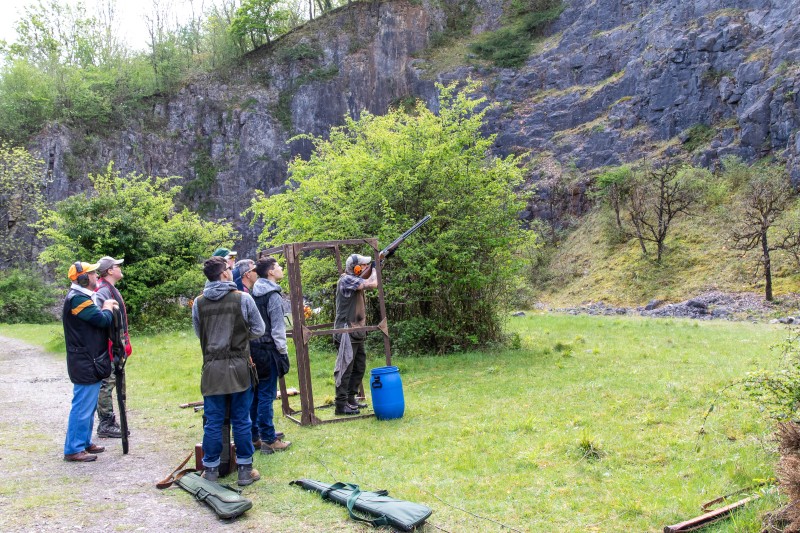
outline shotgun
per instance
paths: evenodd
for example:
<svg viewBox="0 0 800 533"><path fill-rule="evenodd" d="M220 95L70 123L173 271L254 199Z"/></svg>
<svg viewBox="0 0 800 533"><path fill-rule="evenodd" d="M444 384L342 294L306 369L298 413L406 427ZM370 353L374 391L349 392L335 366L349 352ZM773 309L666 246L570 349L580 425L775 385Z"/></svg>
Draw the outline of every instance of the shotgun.
<svg viewBox="0 0 800 533"><path fill-rule="evenodd" d="M415 232L432 217L427 215L415 224L391 243L385 248L379 252L378 257L382 266L385 259L393 255L402 242Z"/></svg>
<svg viewBox="0 0 800 533"><path fill-rule="evenodd" d="M112 311L113 319L110 333L112 344L112 352L118 404L119 409L123 454L127 454L129 450L128 431L126 408L125 375L124 369L127 358L125 348L123 332L124 328L122 313L118 307Z"/></svg>

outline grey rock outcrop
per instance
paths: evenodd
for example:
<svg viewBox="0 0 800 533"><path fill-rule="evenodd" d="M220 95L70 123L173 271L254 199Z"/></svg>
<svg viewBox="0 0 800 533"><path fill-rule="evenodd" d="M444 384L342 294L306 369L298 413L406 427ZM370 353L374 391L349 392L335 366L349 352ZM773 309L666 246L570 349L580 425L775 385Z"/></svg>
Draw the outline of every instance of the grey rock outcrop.
<svg viewBox="0 0 800 533"><path fill-rule="evenodd" d="M497 134L495 153L530 152L555 166L573 164L582 171L638 159L645 155L681 150L682 143L689 143L699 123L710 136L692 154L699 163L714 167L725 154L751 160L770 153L786 159L795 182L800 180L800 2L781 0L564 0L565 10L547 31L549 36L520 69L499 69L466 65L434 76L437 81L480 79L490 101L503 104L491 110L485 131ZM437 107L435 86L421 53L459 7L456 1L442 3L352 2L248 55L234 71L197 78L175 95L153 97L146 108L103 138L89 138L58 125L43 131L34 144L55 178L47 194L54 201L87 187L86 174L103 168L112 158L119 170L178 176L191 192L184 199L208 217L230 219L243 236L238 248L247 255L254 253L259 229L241 216L256 188L272 195L285 187L288 160L297 155L307 157L312 148L308 141L286 142L297 133L325 134L329 128L363 112L384 113L392 102L414 95ZM480 0L472 34L498 27L504 4L498 0Z"/></svg>

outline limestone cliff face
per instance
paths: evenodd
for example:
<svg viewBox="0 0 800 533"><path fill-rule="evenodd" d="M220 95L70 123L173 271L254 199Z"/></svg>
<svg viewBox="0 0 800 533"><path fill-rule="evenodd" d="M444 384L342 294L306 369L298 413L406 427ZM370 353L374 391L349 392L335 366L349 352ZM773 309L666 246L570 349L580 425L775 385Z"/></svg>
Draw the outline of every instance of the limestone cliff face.
<svg viewBox="0 0 800 533"><path fill-rule="evenodd" d="M798 112L800 80L800 2L760 0L600 0L585 2L573 0L551 29L553 35L544 50L518 71L502 71L491 97L497 102L509 102L514 112L497 116L498 150L503 151L518 147L550 152L561 162L571 161L583 169L619 163L649 154L679 150L701 124L710 141L694 154L701 164L712 165L723 155L734 154L749 160L772 153L788 158L794 180L800 179L800 138L795 134L800 123Z"/></svg>
<svg viewBox="0 0 800 533"><path fill-rule="evenodd" d="M572 163L582 170L634 160L644 155L682 151L701 130L705 138L693 155L698 162L710 166L727 153L751 160L770 153L787 158L794 180L800 180L800 114L800 1L790 0L565 0L566 9L548 30L549 37L519 70L470 65L437 75L443 81L471 77L483 80L487 97L499 105L491 113L486 132L497 133L497 153L527 151L555 163ZM85 173L100 170L112 158L118 169L157 175L179 175L186 190L186 201L209 217L233 220L243 237L238 247L245 255L254 253L258 231L240 217L256 188L272 194L284 187L288 160L297 155L308 156L309 142L286 142L297 133L321 134L364 109L380 115L395 101L417 95L436 107L434 82L423 76L421 53L459 8L458 4L393 2L355 3L335 11L245 57L235 69L192 81L176 95L153 98L143 110L104 138L86 138L82 133L55 126L41 133L35 143L55 179L47 194L53 201L86 187ZM502 13L501 0L479 0L472 33L495 28Z"/></svg>

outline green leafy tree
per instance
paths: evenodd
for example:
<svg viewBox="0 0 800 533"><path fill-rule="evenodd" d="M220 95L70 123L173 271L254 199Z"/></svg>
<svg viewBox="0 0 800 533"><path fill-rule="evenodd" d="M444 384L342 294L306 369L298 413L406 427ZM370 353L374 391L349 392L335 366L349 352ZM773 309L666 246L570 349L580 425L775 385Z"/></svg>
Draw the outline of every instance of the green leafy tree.
<svg viewBox="0 0 800 533"><path fill-rule="evenodd" d="M17 59L6 63L0 71L0 137L22 143L41 129L45 122L55 116L55 106L57 98L57 91L50 77L25 59Z"/></svg>
<svg viewBox="0 0 800 533"><path fill-rule="evenodd" d="M47 212L41 224L41 234L50 242L41 255L42 262L56 267L62 275L71 263L78 260L94 261L106 255L125 259L125 276L120 284L133 321L158 326L164 317L188 317L188 311L181 304L201 291L205 281L198 263L220 245L232 242L235 233L228 223L205 222L188 209L177 210L174 200L181 188L172 185L172 178L148 177L134 173L123 176L110 163L103 174L89 175L93 188L88 194L74 195L56 204L55 208Z"/></svg>
<svg viewBox="0 0 800 533"><path fill-rule="evenodd" d="M37 159L24 148L14 147L6 142L0 142L0 240L4 244L0 248L0 269L15 264L19 265L31 258L31 242L35 240L31 225L38 221L45 207L44 202L43 190L48 181L43 168L43 162Z"/></svg>
<svg viewBox="0 0 800 533"><path fill-rule="evenodd" d="M270 43L273 38L289 30L288 23L291 17L290 11L279 7L281 4L280 0L243 0L241 5L237 10L230 26L231 33L240 42L249 41L248 49L252 50L264 44Z"/></svg>
<svg viewBox="0 0 800 533"><path fill-rule="evenodd" d="M623 231L622 212L624 203L629 193L630 181L632 173L630 166L624 165L607 170L597 177L597 186L599 190L599 195L602 201L613 211L617 228L621 232Z"/></svg>
<svg viewBox="0 0 800 533"><path fill-rule="evenodd" d="M116 123L132 101L152 92L152 77L141 76L134 72L137 63L118 39L110 3L103 18L88 13L81 3L74 6L54 0L27 6L24 16L16 24L16 40L13 44L0 46L0 53L4 56L3 67L0 73L0 130L4 137L23 143L49 120L60 120L72 125L80 125L90 132L105 129Z"/></svg>
<svg viewBox="0 0 800 533"><path fill-rule="evenodd" d="M403 350L444 352L459 347L482 345L501 338L501 317L511 289L512 252L525 236L517 217L524 203L514 189L522 183L524 170L517 157L496 158L489 153L495 136L483 137L481 129L486 111L485 99L469 97L475 84L458 93L453 85L439 88L440 110L438 116L419 102L410 114L397 108L380 117L363 111L360 120L346 118L344 126L331 129L329 138L301 136L315 145L310 160L296 159L290 163L290 189L282 194L255 198L249 210L266 224L260 240L264 245L375 236L384 246L427 213L433 218L386 263L383 276L395 345ZM304 257L304 290L333 302L332 289L338 276L331 259Z"/></svg>

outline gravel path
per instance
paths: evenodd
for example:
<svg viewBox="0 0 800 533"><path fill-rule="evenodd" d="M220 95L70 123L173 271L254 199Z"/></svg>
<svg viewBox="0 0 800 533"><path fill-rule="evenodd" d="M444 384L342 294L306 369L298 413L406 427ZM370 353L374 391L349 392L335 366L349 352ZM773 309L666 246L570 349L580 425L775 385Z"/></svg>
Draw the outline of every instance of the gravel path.
<svg viewBox="0 0 800 533"><path fill-rule="evenodd" d="M65 359L14 339L0 337L0 531L71 531L94 532L125 531L240 531L245 525L220 520L203 504L193 501L189 495L177 487L161 491L155 488L155 484L177 466L176 458L185 457L189 450L177 443L163 443L155 433L136 428L137 411L129 410L129 423L132 428L129 455L123 455L120 439L95 439L95 443L107 447L94 463L68 463L63 461L63 447L73 387L67 376Z"/></svg>

